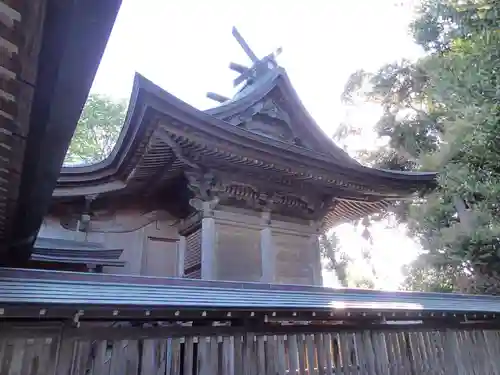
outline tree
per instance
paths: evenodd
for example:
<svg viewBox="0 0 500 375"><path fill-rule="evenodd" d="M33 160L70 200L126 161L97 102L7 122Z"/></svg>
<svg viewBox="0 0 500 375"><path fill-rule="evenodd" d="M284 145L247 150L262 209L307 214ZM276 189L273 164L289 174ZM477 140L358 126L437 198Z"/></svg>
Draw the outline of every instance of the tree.
<svg viewBox="0 0 500 375"><path fill-rule="evenodd" d="M127 108L125 102L121 101L117 102L112 100L108 97L97 94L91 94L88 98L77 126L67 153L65 161L65 165L70 165L93 164L104 160L111 152L117 140L123 125Z"/></svg>
<svg viewBox="0 0 500 375"><path fill-rule="evenodd" d="M375 288L376 274L373 269L371 274L364 273L360 274L355 270L361 265L357 263L360 260L356 260L344 251L341 246L338 238L334 231L320 236L320 245L321 255L324 262L325 269L334 272L341 286L347 288L364 288L371 289ZM369 255L362 253L362 256L366 262L370 264Z"/></svg>
<svg viewBox="0 0 500 375"><path fill-rule="evenodd" d="M407 224L411 234L419 239L426 252L407 268L406 288L415 289L449 291L462 290L494 293L500 286L500 226L498 197L500 190L500 80L500 34L498 30L500 11L500 1L444 1L428 0L423 2L417 18L411 26L416 41L427 51L427 55L416 62L403 61L385 66L375 73L360 71L354 73L346 85L343 99L350 104L360 100L380 104L384 113L375 126L378 136L387 139L386 146L376 151L362 153L359 159L370 165L399 170L434 170L441 173L435 191L425 199L421 198L411 202L401 202L396 213L399 220ZM361 131L348 126L340 131L340 136L353 136ZM470 280L466 286L463 282L464 278Z"/></svg>
<svg viewBox="0 0 500 375"><path fill-rule="evenodd" d="M349 283L347 270L348 264L352 261L346 253L341 251L338 238L334 232L322 234L319 239L321 257L326 261L325 268L330 271L334 272L341 286L348 287Z"/></svg>

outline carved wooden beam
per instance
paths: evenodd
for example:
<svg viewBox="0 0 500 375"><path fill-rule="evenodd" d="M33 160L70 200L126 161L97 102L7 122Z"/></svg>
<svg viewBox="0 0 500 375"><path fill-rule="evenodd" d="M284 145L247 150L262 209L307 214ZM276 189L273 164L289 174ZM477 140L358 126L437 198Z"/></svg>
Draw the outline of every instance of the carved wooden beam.
<svg viewBox="0 0 500 375"><path fill-rule="evenodd" d="M144 214L138 217L127 219L110 220L91 219L86 228L86 232L91 233L126 233L138 230L156 221L165 221L170 220L173 224L175 221L168 212L161 210L156 210ZM69 230L76 230L78 219L74 217L72 218L64 217L60 222L62 227Z"/></svg>
<svg viewBox="0 0 500 375"><path fill-rule="evenodd" d="M232 30L232 34L234 38L235 38L252 62L255 63L259 61L258 57L255 54L241 35L236 28L237 27L233 27Z"/></svg>
<svg viewBox="0 0 500 375"><path fill-rule="evenodd" d="M166 130L162 127L160 122L159 126L155 132L155 136L162 140L161 141L170 146L173 151L178 159L188 166L197 169L201 168L197 164L188 158L183 152L181 147L171 138Z"/></svg>
<svg viewBox="0 0 500 375"><path fill-rule="evenodd" d="M193 170L189 171L185 171L185 175L188 181L188 188L194 193L194 197L204 202L213 200L216 195L217 195L218 189L216 189L216 178L212 173L208 172L204 172L200 170Z"/></svg>
<svg viewBox="0 0 500 375"><path fill-rule="evenodd" d="M229 65L229 68L234 71L239 73L242 74L246 73L249 69L248 67L243 66L243 65L231 62Z"/></svg>
<svg viewBox="0 0 500 375"><path fill-rule="evenodd" d="M230 100L229 98L212 92L208 92L206 95L207 97L208 98L217 102L222 103L226 102Z"/></svg>

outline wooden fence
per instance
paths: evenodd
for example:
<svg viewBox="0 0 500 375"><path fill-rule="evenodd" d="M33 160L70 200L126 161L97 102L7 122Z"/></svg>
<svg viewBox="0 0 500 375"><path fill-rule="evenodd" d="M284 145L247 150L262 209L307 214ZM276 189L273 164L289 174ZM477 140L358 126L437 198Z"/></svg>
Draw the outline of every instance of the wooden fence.
<svg viewBox="0 0 500 375"><path fill-rule="evenodd" d="M332 374L395 375L440 374L463 375L467 374L500 375L500 331L479 329L434 331L387 331L337 332L333 329L315 333L308 333L268 335L248 333L244 334L197 336L193 335L146 339L124 334L113 340L94 339L85 330L75 331L77 335L58 330L48 330L43 333L25 330L7 334L0 328L0 375L196 375L206 375L309 374L313 375Z"/></svg>

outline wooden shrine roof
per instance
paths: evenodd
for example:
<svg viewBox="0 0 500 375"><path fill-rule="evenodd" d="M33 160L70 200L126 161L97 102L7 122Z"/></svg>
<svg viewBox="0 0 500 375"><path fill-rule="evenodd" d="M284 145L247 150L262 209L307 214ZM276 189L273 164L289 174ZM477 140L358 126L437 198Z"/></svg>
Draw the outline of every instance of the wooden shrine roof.
<svg viewBox="0 0 500 375"><path fill-rule="evenodd" d="M135 76L134 86L125 123L117 144L110 156L102 162L92 165L63 168L54 193L54 199L67 199L91 195L112 196L118 194L153 190L163 188L172 180L190 171L205 170L228 170L232 168L237 173L246 174L249 181L265 177L269 185L278 190L287 184L299 186L306 190L312 187L322 193L335 195L334 209L327 210L327 220L329 224L355 219L382 210L392 200L410 196L420 190L433 185L436 174L432 173L390 171L363 166L350 157L327 137L304 109L290 83L285 71L278 67L262 82L244 90L234 99L212 110L200 111L165 91L139 74ZM286 140L247 128L247 124L264 113L264 121L285 119L277 125L294 134Z"/></svg>
<svg viewBox="0 0 500 375"><path fill-rule="evenodd" d="M0 0L0 121L2 130L0 140L0 262L27 259L44 216L50 204L54 187L70 141L93 80L98 65L120 5L121 0L22 0L12 1Z"/></svg>
<svg viewBox="0 0 500 375"><path fill-rule="evenodd" d="M0 268L0 307L3 318L72 319L79 310L79 319L138 320L223 320L240 319L261 321L265 319L316 321L339 321L363 319L373 321L395 320L406 321L410 320L465 321L499 321L496 317L500 311L499 297L491 296L411 292L396 292L355 289L338 289L312 286L267 284L244 282L232 282L120 275Z"/></svg>
<svg viewBox="0 0 500 375"><path fill-rule="evenodd" d="M30 260L41 262L68 264L76 264L98 266L106 266L123 267L126 262L119 260L124 249L110 249L105 247L101 244L84 241L78 241L74 240L37 237Z"/></svg>

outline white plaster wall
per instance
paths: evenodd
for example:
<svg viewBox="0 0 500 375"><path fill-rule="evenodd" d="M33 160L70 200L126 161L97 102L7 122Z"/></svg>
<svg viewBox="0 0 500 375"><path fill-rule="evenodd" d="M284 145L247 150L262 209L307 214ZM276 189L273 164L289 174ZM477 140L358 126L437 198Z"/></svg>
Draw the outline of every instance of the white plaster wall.
<svg viewBox="0 0 500 375"><path fill-rule="evenodd" d="M125 267L104 267L104 273L161 276L176 276L178 259L178 228L171 226L171 221L156 221L134 231L117 233L105 233L99 232L85 233L66 230L61 226L57 217L46 217L42 225L39 236L101 243L106 247L124 249L120 259L126 262ZM136 211L125 211L116 215L109 221L132 220L139 217L141 213Z"/></svg>

